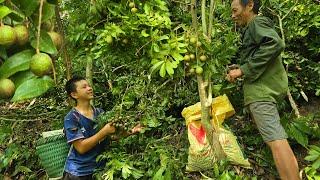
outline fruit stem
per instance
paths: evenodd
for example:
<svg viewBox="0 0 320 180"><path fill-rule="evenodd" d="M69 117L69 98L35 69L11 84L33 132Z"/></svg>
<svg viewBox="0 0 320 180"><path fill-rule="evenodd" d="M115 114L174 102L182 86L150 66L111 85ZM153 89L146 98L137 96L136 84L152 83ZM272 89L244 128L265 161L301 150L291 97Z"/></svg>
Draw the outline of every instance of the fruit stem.
<svg viewBox="0 0 320 180"><path fill-rule="evenodd" d="M36 52L38 55L40 52L39 48L40 40L40 36L41 26L42 12L43 4L43 0L40 0L39 15L38 28L37 37Z"/></svg>

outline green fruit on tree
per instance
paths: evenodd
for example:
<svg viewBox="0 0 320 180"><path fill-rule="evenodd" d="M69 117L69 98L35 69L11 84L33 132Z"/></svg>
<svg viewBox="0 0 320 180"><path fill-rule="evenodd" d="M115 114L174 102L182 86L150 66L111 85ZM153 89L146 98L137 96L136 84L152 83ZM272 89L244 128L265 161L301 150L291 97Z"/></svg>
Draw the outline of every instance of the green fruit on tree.
<svg viewBox="0 0 320 180"><path fill-rule="evenodd" d="M50 32L48 32L48 33L51 38L53 43L58 50L61 48L63 41L62 42L62 37L59 33L52 31Z"/></svg>
<svg viewBox="0 0 320 180"><path fill-rule="evenodd" d="M196 47L200 47L202 44L199 40L196 45L198 46Z"/></svg>
<svg viewBox="0 0 320 180"><path fill-rule="evenodd" d="M14 27L15 32L16 36L17 44L22 45L26 44L28 42L29 38L29 32L26 26L22 25L18 25Z"/></svg>
<svg viewBox="0 0 320 180"><path fill-rule="evenodd" d="M105 39L108 44L110 44L114 41L113 40L112 36L108 35L108 37L107 35Z"/></svg>
<svg viewBox="0 0 320 180"><path fill-rule="evenodd" d="M194 37L192 37L191 36L190 41L191 44L195 44L197 41L198 40Z"/></svg>
<svg viewBox="0 0 320 180"><path fill-rule="evenodd" d="M184 61L190 61L190 56L189 55L185 55L184 57Z"/></svg>
<svg viewBox="0 0 320 180"><path fill-rule="evenodd" d="M133 7L132 9L131 7L131 12L134 13L135 13L139 10L137 8Z"/></svg>
<svg viewBox="0 0 320 180"><path fill-rule="evenodd" d="M13 82L9 79L0 79L0 98L5 99L12 97L15 91L15 86Z"/></svg>
<svg viewBox="0 0 320 180"><path fill-rule="evenodd" d="M201 61L206 61L207 59L208 58L204 55L200 56L200 58Z"/></svg>
<svg viewBox="0 0 320 180"><path fill-rule="evenodd" d="M196 68L196 73L198 74L202 74L203 72L203 68L199 66L197 67Z"/></svg>
<svg viewBox="0 0 320 180"><path fill-rule="evenodd" d="M129 5L130 9L131 8L135 7L135 3L134 2L130 2Z"/></svg>
<svg viewBox="0 0 320 180"><path fill-rule="evenodd" d="M15 42L16 38L15 30L11 27L6 25L1 25L0 28L0 45L9 46L13 44Z"/></svg>
<svg viewBox="0 0 320 180"><path fill-rule="evenodd" d="M189 73L193 74L195 71L194 67L193 69L192 67L189 71Z"/></svg>
<svg viewBox="0 0 320 180"><path fill-rule="evenodd" d="M190 59L193 60L195 59L195 55L194 54L190 54Z"/></svg>
<svg viewBox="0 0 320 180"><path fill-rule="evenodd" d="M52 61L49 55L48 55L44 53L38 53L40 54L35 54L32 58L30 62L30 69L34 74L38 76L42 76L50 73L50 72L52 68Z"/></svg>

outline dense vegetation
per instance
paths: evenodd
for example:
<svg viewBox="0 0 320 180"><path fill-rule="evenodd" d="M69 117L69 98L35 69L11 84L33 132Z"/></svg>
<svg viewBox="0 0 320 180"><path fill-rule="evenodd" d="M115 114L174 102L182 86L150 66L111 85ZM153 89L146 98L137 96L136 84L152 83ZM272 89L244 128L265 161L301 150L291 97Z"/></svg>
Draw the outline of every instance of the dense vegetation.
<svg viewBox="0 0 320 180"><path fill-rule="evenodd" d="M61 2L48 0L44 4L40 37L38 32L39 16L38 10L40 4L38 0L8 1L1 0L0 4L13 12L0 15L6 25L28 24L30 35L28 42L24 45L1 46L0 61L0 78L9 78L15 83L16 91L12 99L0 100L0 174L0 178L34 179L47 178L35 152L35 143L42 132L62 128L63 118L70 108L70 100L66 97L63 87L67 79L72 75L82 75L87 77L93 85L95 93L94 105L103 108L109 117L121 118L129 122L140 122L146 127L144 132L112 143L98 159L107 161L106 167L95 174L103 179L198 179L202 178L225 179L254 179L278 177L270 152L264 143L253 123L242 111L241 83L230 84L224 79L227 64L236 63L240 36L231 19L230 3L225 1L163 0L146 1L106 0L65 0ZM300 169L305 179L317 179L320 175L320 129L319 125L320 91L320 6L318 1L302 0L264 0L260 12L274 21L278 32L286 42L286 48L282 55L284 64L288 70L290 92L300 111L301 117L293 110L288 98L279 104L282 122L289 136L289 140L298 159ZM236 110L237 114L223 124L235 134L244 153L252 165L252 170L231 165L224 160L218 161L212 169L201 173L185 173L188 153L188 142L185 122L181 115L182 109L200 101L198 88L199 76L208 81L212 87L213 96L227 94ZM29 67L18 63L24 57L30 60L32 56L40 52L50 54L54 67L54 73L39 77ZM47 32L59 32L64 40L64 45L59 45ZM193 13L191 6L195 3L197 11ZM10 58L14 60L16 66L9 64ZM14 58L10 57L19 52L24 52Z"/></svg>

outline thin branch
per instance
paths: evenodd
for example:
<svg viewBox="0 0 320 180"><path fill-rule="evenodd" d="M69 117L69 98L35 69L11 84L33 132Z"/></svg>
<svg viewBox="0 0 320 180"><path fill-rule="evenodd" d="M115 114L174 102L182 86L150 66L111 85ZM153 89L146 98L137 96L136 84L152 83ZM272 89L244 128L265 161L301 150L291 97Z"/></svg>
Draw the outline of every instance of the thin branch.
<svg viewBox="0 0 320 180"><path fill-rule="evenodd" d="M43 0L40 0L39 15L38 25L37 40L36 49L36 53L39 54L40 52L39 48L40 42L40 38L41 24L42 14L43 4Z"/></svg>

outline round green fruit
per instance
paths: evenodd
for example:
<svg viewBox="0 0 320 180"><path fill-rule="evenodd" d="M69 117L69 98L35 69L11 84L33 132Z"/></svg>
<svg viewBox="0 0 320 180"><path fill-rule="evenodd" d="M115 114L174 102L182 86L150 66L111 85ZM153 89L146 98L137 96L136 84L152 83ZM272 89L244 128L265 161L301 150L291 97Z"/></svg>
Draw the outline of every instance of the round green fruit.
<svg viewBox="0 0 320 180"><path fill-rule="evenodd" d="M184 61L190 61L190 56L189 55L185 55L184 57Z"/></svg>
<svg viewBox="0 0 320 180"><path fill-rule="evenodd" d="M34 74L38 76L42 76L50 73L52 66L52 61L49 55L48 55L44 53L38 53L40 54L35 54L32 58L30 64L30 69Z"/></svg>
<svg viewBox="0 0 320 180"><path fill-rule="evenodd" d="M193 60L195 59L195 55L194 54L190 54L190 59Z"/></svg>
<svg viewBox="0 0 320 180"><path fill-rule="evenodd" d="M62 37L59 33L52 31L50 32L48 32L48 33L51 38L53 43L58 50L61 48L63 41L62 42Z"/></svg>
<svg viewBox="0 0 320 180"><path fill-rule="evenodd" d="M12 27L6 25L2 25L1 27L0 25L0 45L9 46L13 44L14 44L15 40L16 40L16 36L15 31Z"/></svg>
<svg viewBox="0 0 320 180"><path fill-rule="evenodd" d="M191 45L192 44L196 44L197 40L195 37L191 37L190 40Z"/></svg>
<svg viewBox="0 0 320 180"><path fill-rule="evenodd" d="M134 13L135 13L139 10L137 8L133 7L132 9L131 7L131 12Z"/></svg>
<svg viewBox="0 0 320 180"><path fill-rule="evenodd" d="M5 99L12 97L15 91L15 86L13 82L9 79L0 79L0 98Z"/></svg>
<svg viewBox="0 0 320 180"><path fill-rule="evenodd" d="M18 25L14 27L14 29L16 36L17 44L22 45L26 44L28 42L29 38L29 32L26 26L22 25Z"/></svg>
<svg viewBox="0 0 320 180"><path fill-rule="evenodd" d="M189 71L189 73L193 74L195 71L194 67L193 69L192 67Z"/></svg>
<svg viewBox="0 0 320 180"><path fill-rule="evenodd" d="M201 61L206 61L207 59L208 58L204 55L200 56L200 58Z"/></svg>
<svg viewBox="0 0 320 180"><path fill-rule="evenodd" d="M135 3L134 2L130 2L129 5L130 9L131 8L135 7Z"/></svg>
<svg viewBox="0 0 320 180"><path fill-rule="evenodd" d="M112 36L109 35L105 37L107 38L105 39L108 44L110 44L114 41L113 40Z"/></svg>
<svg viewBox="0 0 320 180"><path fill-rule="evenodd" d="M196 73L198 74L202 74L203 72L203 68L199 66L197 67L196 68Z"/></svg>
<svg viewBox="0 0 320 180"><path fill-rule="evenodd" d="M199 40L196 45L198 46L196 47L201 47L202 44Z"/></svg>

